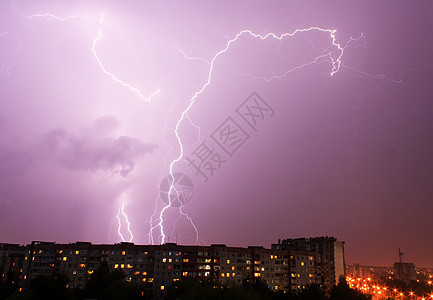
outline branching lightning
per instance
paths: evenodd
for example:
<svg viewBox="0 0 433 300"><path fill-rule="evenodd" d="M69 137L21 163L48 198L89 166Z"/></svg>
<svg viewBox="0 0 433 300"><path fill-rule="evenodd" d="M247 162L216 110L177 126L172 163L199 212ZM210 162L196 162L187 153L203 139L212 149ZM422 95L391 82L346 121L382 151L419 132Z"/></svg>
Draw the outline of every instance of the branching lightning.
<svg viewBox="0 0 433 300"><path fill-rule="evenodd" d="M190 60L197 60L205 62L208 65L210 65L210 62L204 58L202 57L193 57L187 56L185 52L183 50L176 46L176 48L182 55L185 59Z"/></svg>
<svg viewBox="0 0 433 300"><path fill-rule="evenodd" d="M134 93L142 99L148 102L155 96L161 92L160 88L153 92L148 96L143 95L139 89L132 86L130 84L123 81L118 78L112 73L108 71L102 62L97 53L96 48L97 44L102 40L102 30L104 19L104 13L101 13L99 20L99 28L97 37L93 40L92 47L92 51L93 55L98 63L103 72L111 78L111 79L124 87L128 88L132 92ZM48 13L44 14L35 14L28 16L24 16L28 19L38 18L42 18L53 19L58 21L65 22L71 19L84 18L84 16L77 15L73 15L64 17L61 17Z"/></svg>
<svg viewBox="0 0 433 300"><path fill-rule="evenodd" d="M337 30L331 29L325 29L318 27L312 27L303 29L297 29L292 32L278 35L274 33L256 34L249 30L243 30L238 33L231 39L227 39L225 46L210 59L202 57L189 56L181 49L176 47L185 59L190 60L194 60L203 62L208 66L207 77L204 82L193 95L189 100L187 107L183 110L179 119L177 120L174 132L179 150L178 155L169 163L169 172L171 179L170 188L168 194L168 202L159 212L157 202L153 214L150 219L150 230L148 234L149 241L152 245L154 242L165 243L166 237L164 226L164 216L166 212L172 205L172 197L180 196L174 185L174 166L184 158L184 146L179 131L181 124L186 120L190 122L192 126L196 128L198 133L198 141L200 141L201 135L200 127L193 122L188 114L196 101L204 94L207 88L211 85L214 74L215 65L219 58L229 51L232 45L240 40L240 38L245 36L261 40L274 39L282 41L286 38L292 37L299 33L315 31L321 32L327 34L331 41L328 48L316 48L313 41L309 40L313 48L320 51L320 54L315 57L310 61L294 67L280 74L274 74L271 69L271 76L256 76L248 74L241 74L239 75L249 76L255 79L267 81L278 80L285 78L289 74L312 65L327 62L332 65L328 75L333 76L340 71L341 68L346 68L359 73L359 74L373 78L378 81L377 85L384 80L396 83L401 82L401 76L396 80L387 78L385 75L375 75L366 73L342 64L342 60L345 50L353 41L357 41L364 38L363 34L357 39L350 38L345 44L341 45L336 41L336 34ZM96 49L99 42L101 42L103 35L104 14L101 14L99 20L99 27L97 35L93 40L92 45L92 53L103 73L109 77L115 82L126 88L141 99L147 102L151 101L153 97L160 93L160 89L156 90L147 97L137 88L123 81L107 70L97 53ZM126 230L130 238L130 242L134 239L129 220L124 208L124 203L123 201L118 210L116 217L118 225L118 233L121 239L125 241L125 237L122 233L122 218L126 224ZM72 16L60 17L50 14L37 14L25 17L29 19L38 18L45 18L63 22L73 19L83 17L81 16ZM184 210L184 205L179 206L179 217L175 220L175 224L182 217L186 218L194 229L196 234L196 243L200 243L199 232L191 217ZM159 231L157 240L155 240L153 235L154 231ZM8 33L0 33L0 37Z"/></svg>
<svg viewBox="0 0 433 300"><path fill-rule="evenodd" d="M107 75L112 78L112 80L127 88L132 92L139 96L143 100L149 102L156 95L160 93L160 88L151 94L147 98L142 94L139 89L135 88L129 84L124 82L116 77L115 75L107 70L99 57L96 51L96 47L97 43L101 41L102 37L102 27L104 19L104 15L105 14L101 13L99 21L99 28L97 37L93 40L92 47L92 51L93 55L98 63L103 72ZM118 233L123 242L125 239L121 232L122 223L121 220L122 215L127 225L127 230L130 236L130 243L134 237L130 227L130 223L127 215L124 210L124 203L122 203L120 207L116 216L118 223ZM84 16L70 15L72 16L61 17L48 13L44 14L34 14L29 16L25 16L25 18L30 19L38 18L51 19L58 21L65 22L71 19L84 18ZM0 34L5 36L8 32ZM6 73L9 75L9 68Z"/></svg>
<svg viewBox="0 0 433 300"><path fill-rule="evenodd" d="M281 79L289 73L297 70L311 64L317 63L322 58L327 57L331 60L332 68L330 73L331 77L339 71L341 63L341 59L344 53L344 47L337 43L335 34L337 30L324 29L317 27L311 27L306 29L297 29L291 33L284 33L279 36L273 33L268 33L264 35L256 34L249 30L244 30L240 32L232 39L228 40L225 47L220 51L216 53L210 61L207 79L203 86L198 90L190 100L189 104L182 114L175 127L175 133L180 151L179 155L170 163L169 171L172 181L169 191L169 202L161 211L159 217L159 222L156 227L160 227L160 233L161 243L165 243L165 236L163 223L166 210L171 207L171 193L174 189L177 192L174 187L174 177L173 173L174 165L180 161L181 161L184 155L184 147L179 132L179 128L184 119L188 117L188 113L199 96L203 94L207 87L211 84L215 63L218 58L229 50L231 45L238 40L241 36L246 35L263 40L270 38L281 40L287 37L291 37L300 32L317 31L328 33L332 42L331 47L336 47L340 53L336 58L330 51L317 57L311 62L292 69L280 76L273 76L270 78L261 78L268 81L274 79ZM196 232L197 242L199 238L197 228L192 219L182 211L183 205L180 208L180 213L188 219ZM186 59L195 60L199 59L207 62L207 60L203 58L191 57L186 56L184 51L183 51L178 48ZM151 231L156 228L152 227Z"/></svg>
<svg viewBox="0 0 433 300"><path fill-rule="evenodd" d="M48 13L44 14L36 14L28 16L24 16L29 19L38 18L50 18L55 20L64 22L70 19L81 18L83 18L83 16L74 15L63 17L64 18Z"/></svg>
<svg viewBox="0 0 433 300"><path fill-rule="evenodd" d="M124 203L122 203L120 207L116 216L116 218L118 222L118 233L123 242L125 242L126 241L122 233L121 232L122 225L121 216L123 217L127 225L127 230L130 237L129 242L132 242L134 237L130 227L130 223L128 218L124 210Z"/></svg>
<svg viewBox="0 0 433 300"><path fill-rule="evenodd" d="M159 89L150 94L148 97L144 96L140 91L140 90L134 87L129 84L124 82L119 79L112 73L106 70L106 69L97 54L96 50L96 46L99 41L101 41L102 37L102 27L104 19L104 14L102 13L100 17L99 24L100 26L97 38L94 39L92 47L92 51L94 56L101 68L103 72L114 80L114 81L127 88L131 91L136 94L143 100L147 101L147 102L151 101L152 97L160 93L161 90Z"/></svg>

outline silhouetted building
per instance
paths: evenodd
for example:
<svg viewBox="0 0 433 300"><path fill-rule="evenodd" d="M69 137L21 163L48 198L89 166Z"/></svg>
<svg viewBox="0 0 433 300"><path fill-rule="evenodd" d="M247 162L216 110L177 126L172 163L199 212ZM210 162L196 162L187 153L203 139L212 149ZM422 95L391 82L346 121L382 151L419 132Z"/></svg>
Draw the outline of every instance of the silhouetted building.
<svg viewBox="0 0 433 300"><path fill-rule="evenodd" d="M294 251L304 251L317 254L316 256L317 282L329 291L338 281L341 276L345 276L344 242L340 241L333 237L316 237L314 238L303 238L279 240L277 244L272 244L272 248L276 249Z"/></svg>
<svg viewBox="0 0 433 300"><path fill-rule="evenodd" d="M32 242L26 249L22 277L24 281L23 286L29 283L31 279L41 275L49 275L57 272L64 273L68 278L68 288L83 288L86 282L94 271L104 262L112 269L120 269L125 273L127 281L142 284L147 288L153 290L156 296L161 297L165 294L167 287L174 282L187 278L202 281L214 280L229 285L240 285L260 279L265 281L271 290L278 291L299 290L312 283L322 283L319 279L317 265L320 255L312 251L294 251L286 249L266 249L262 247L229 247L219 244L215 244L208 246L185 246L169 243L162 245L136 245L132 243L123 243L111 245L95 245L85 242L79 242L71 244L60 244L44 242Z"/></svg>
<svg viewBox="0 0 433 300"><path fill-rule="evenodd" d="M394 273L396 278L400 280L407 282L405 283L410 283L410 281L415 280L417 276L414 263L397 262L395 263L394 264Z"/></svg>
<svg viewBox="0 0 433 300"><path fill-rule="evenodd" d="M25 246L21 246L17 244L10 244L2 243L0 246L0 272L2 281L7 281L12 284L19 283L19 281L21 276L26 247Z"/></svg>

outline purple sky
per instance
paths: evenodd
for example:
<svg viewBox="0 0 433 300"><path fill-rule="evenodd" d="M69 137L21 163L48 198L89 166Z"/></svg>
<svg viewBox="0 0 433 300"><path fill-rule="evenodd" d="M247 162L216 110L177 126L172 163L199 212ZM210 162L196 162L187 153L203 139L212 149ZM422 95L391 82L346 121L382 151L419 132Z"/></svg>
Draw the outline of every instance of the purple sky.
<svg viewBox="0 0 433 300"><path fill-rule="evenodd" d="M62 242L85 241L112 243L130 239L124 216L119 210L123 206L135 243L161 242L158 216L165 204L159 197L159 184L169 172L170 163L179 156L181 150L175 134L176 125L193 97L207 82L212 58L244 29L262 35L272 32L278 35L312 27L337 30L335 43L345 47L339 70L331 77L332 61L342 53L332 42L329 31L312 30L279 40L272 38L264 40L244 34L214 61L210 84L199 95L178 128L184 154L172 171L187 174L194 182L194 196L181 210L192 219L198 230L201 244L224 243L234 246L261 245L268 247L279 238L329 235L346 241L346 262L373 265L390 265L398 259L397 250L401 246L407 260L421 266L433 266L433 103L433 1L310 1L236 1L217 2L141 1L116 2L99 1L40 1L32 3L8 0L0 2L0 241L19 243L41 240ZM179 214L179 208L167 208L163 220L165 240L194 245L197 238L193 227L186 217ZM203 141L226 161L205 183L185 161ZM228 117L232 117L250 137L230 158L210 136ZM256 132L236 113L236 108L256 91L276 113L260 121ZM153 233L148 236L153 212ZM150 100L145 98L158 91Z"/></svg>

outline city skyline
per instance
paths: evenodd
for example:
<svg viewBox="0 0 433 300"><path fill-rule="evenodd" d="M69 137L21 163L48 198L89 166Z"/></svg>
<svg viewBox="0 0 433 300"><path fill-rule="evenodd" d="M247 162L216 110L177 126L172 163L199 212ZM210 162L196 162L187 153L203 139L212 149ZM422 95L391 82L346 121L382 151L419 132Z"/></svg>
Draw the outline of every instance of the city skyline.
<svg viewBox="0 0 433 300"><path fill-rule="evenodd" d="M274 1L270 4L253 1L210 3L195 0L189 3L142 1L132 1L127 4L95 0L64 2L54 5L49 1L34 3L18 0L0 2L0 201L0 242L27 244L33 240L64 242L80 241L113 244L122 241L156 245L170 241L191 245L225 244L242 248L256 243L268 247L279 239L302 237L334 236L346 243L346 263L351 264L390 266L398 260L397 248L406 253L402 260L424 267L433 267L433 240L431 236L433 203L433 89L432 1L384 1L337 1L332 4L316 2Z"/></svg>

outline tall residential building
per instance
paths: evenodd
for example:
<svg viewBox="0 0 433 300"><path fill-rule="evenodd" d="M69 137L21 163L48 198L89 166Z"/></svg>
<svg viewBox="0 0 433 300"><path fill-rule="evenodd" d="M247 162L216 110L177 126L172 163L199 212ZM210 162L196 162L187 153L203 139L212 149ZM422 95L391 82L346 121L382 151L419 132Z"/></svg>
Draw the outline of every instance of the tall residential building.
<svg viewBox="0 0 433 300"><path fill-rule="evenodd" d="M340 277L345 275L345 265L344 246L344 242L340 241L333 237L315 237L313 238L302 238L279 240L277 244L272 244L272 248L276 249L294 251L305 251L315 253L317 256L317 262L316 262L318 281L321 285L329 291L333 286L337 284Z"/></svg>
<svg viewBox="0 0 433 300"><path fill-rule="evenodd" d="M415 265L412 263L401 262L398 262L394 263L394 274L396 278L405 282L408 284L413 280L416 280L416 274Z"/></svg>
<svg viewBox="0 0 433 300"><path fill-rule="evenodd" d="M186 246L169 243L162 245L136 245L132 243L123 243L111 245L95 245L85 242L79 242L71 244L61 244L42 242L33 242L26 247L22 276L24 286L29 283L31 279L41 275L49 275L55 273L63 273L68 277L68 288L82 288L91 275L102 263L106 263L110 269L120 269L125 273L127 281L142 284L145 288L153 290L154 294L159 298L163 297L170 285L174 282L188 278L200 281L206 281L213 280L224 285L241 285L259 280L265 281L270 289L276 291L295 291L303 288L312 283L321 283L319 273L320 256L315 252L298 250L294 251L285 249L266 249L262 247L230 247L220 244L215 244L208 246Z"/></svg>
<svg viewBox="0 0 433 300"><path fill-rule="evenodd" d="M21 276L26 247L16 244L12 244L0 243L0 272L2 281L6 281L12 284L18 284Z"/></svg>

